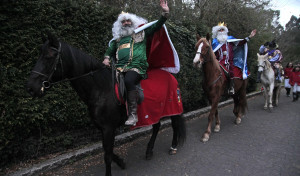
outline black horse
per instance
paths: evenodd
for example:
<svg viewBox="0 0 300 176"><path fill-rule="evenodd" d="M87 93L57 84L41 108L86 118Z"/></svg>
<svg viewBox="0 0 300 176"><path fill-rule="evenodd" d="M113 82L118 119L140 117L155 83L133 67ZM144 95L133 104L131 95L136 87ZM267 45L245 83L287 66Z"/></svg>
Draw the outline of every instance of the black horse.
<svg viewBox="0 0 300 176"><path fill-rule="evenodd" d="M115 98L114 89L112 88L115 78L111 68L108 68L96 59L73 47L63 42L59 41L56 37L49 33L47 39L43 36L43 44L40 56L30 75L27 85L27 91L34 97L42 97L51 86L52 85L66 80L70 81L72 86L80 97L88 107L91 118L95 125L99 128L103 135L103 146L105 154L104 158L106 166L106 175L111 175L111 162L113 161L123 169L125 169L125 164L123 160L113 152L116 129L124 124L127 119L126 109L125 105L120 104ZM173 136L172 145L170 150L170 154L175 154L176 152L177 145L183 143L185 139L185 124L183 118L179 115L171 117L173 132ZM153 125L153 132L146 151L146 159L151 159L154 145L160 126L160 122Z"/></svg>

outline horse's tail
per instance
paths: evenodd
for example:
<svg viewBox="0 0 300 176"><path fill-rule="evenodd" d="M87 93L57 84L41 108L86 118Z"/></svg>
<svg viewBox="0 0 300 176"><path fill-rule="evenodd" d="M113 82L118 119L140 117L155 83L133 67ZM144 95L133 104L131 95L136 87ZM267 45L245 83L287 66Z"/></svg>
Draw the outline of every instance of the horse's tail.
<svg viewBox="0 0 300 176"><path fill-rule="evenodd" d="M174 130L174 133L178 134L177 135L177 140L179 145L183 145L185 141L186 137L186 128L185 121L182 115L177 115L179 116L172 116L173 120L172 121L172 126Z"/></svg>
<svg viewBox="0 0 300 176"><path fill-rule="evenodd" d="M239 104L240 102L240 108L241 108L240 112L244 115L246 112L247 109L248 111L247 97L246 93L247 81L243 81L243 86L241 90L244 92L242 92L243 96L242 95Z"/></svg>
<svg viewBox="0 0 300 176"><path fill-rule="evenodd" d="M244 97L240 103L241 104L240 108L241 106L241 112L243 115L246 114L246 109L248 111L247 97L245 95L245 99Z"/></svg>

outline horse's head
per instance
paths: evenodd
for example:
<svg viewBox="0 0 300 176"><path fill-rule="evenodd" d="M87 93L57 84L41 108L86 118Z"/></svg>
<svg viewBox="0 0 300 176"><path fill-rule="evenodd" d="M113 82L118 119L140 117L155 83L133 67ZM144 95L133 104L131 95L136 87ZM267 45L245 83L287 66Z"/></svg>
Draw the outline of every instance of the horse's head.
<svg viewBox="0 0 300 176"><path fill-rule="evenodd" d="M196 54L193 61L195 67L201 68L203 63L208 61L208 56L211 45L210 37L209 33L207 33L206 38L200 38L200 37L197 33L197 42L195 46L196 52Z"/></svg>
<svg viewBox="0 0 300 176"><path fill-rule="evenodd" d="M268 54L262 55L261 56L258 52L257 54L258 58L257 60L258 64L258 72L262 72L266 67L268 64L267 65L268 59Z"/></svg>
<svg viewBox="0 0 300 176"><path fill-rule="evenodd" d="M41 46L40 51L40 55L38 59L36 64L33 69L27 83L27 90L30 94L31 96L36 97L40 97L44 95L46 90L46 89L50 88L51 84L51 82L61 79L62 72L62 68L58 68L58 65L62 65L60 56L61 52L61 44L56 37L55 37L50 33L48 33L48 39L43 36L42 36L44 44Z"/></svg>

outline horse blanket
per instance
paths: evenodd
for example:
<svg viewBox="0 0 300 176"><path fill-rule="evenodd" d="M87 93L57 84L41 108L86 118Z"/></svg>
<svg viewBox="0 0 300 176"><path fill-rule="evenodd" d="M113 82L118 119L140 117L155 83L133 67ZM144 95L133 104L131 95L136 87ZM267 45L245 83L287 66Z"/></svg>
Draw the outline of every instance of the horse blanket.
<svg viewBox="0 0 300 176"><path fill-rule="evenodd" d="M178 83L174 76L168 72L160 69L152 69L148 71L148 78L141 81L141 86L144 91L144 101L138 106L138 110L137 112L138 116L138 120L137 124L133 128L141 127L151 125L159 122L159 120L163 117L182 114L183 112L183 107L182 103L180 90L178 86Z"/></svg>

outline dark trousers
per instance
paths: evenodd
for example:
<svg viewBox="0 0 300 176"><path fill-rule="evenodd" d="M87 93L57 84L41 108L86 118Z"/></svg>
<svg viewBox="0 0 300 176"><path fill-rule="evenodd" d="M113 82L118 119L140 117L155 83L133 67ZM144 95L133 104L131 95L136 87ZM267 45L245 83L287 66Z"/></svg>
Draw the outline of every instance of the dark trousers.
<svg viewBox="0 0 300 176"><path fill-rule="evenodd" d="M127 91L131 91L136 90L136 85L139 84L140 80L141 82L142 77L141 75L134 71L127 71L129 72L125 72L124 75L124 80L126 88Z"/></svg>

